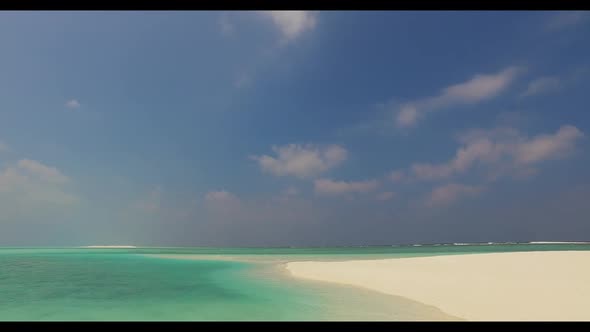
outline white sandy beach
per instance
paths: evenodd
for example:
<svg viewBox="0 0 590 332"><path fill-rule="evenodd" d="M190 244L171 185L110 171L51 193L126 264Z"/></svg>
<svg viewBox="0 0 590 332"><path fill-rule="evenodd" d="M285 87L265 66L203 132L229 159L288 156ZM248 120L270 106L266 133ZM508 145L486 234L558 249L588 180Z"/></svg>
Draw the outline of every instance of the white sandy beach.
<svg viewBox="0 0 590 332"><path fill-rule="evenodd" d="M358 286L389 294L401 296L430 305L435 306L447 314L468 320L489 321L515 321L538 320L548 321L581 320L590 320L590 251L550 251L546 252L521 252L474 254L376 260L365 260L338 262L289 262L286 268L296 277Z"/></svg>

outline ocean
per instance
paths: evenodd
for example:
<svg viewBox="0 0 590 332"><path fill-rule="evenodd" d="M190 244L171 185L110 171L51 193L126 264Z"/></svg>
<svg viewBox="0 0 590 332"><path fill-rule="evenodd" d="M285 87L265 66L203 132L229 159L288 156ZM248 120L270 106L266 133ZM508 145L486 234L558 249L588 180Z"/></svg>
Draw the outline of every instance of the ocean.
<svg viewBox="0 0 590 332"><path fill-rule="evenodd" d="M590 250L590 244L515 244L510 245L445 245L382 247L312 248L143 248L121 249L55 248L0 248L0 321L259 321L442 320L455 319L430 306L407 299L356 288L291 278L281 265L287 261L367 259L516 251L565 250Z"/></svg>

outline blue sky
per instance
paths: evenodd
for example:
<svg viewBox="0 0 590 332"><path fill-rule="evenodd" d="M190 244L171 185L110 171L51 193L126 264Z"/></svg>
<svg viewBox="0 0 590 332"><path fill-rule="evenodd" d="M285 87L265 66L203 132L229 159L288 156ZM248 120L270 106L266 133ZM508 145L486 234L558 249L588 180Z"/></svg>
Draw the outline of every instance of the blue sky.
<svg viewBox="0 0 590 332"><path fill-rule="evenodd" d="M0 245L76 245L99 244L250 246L286 245L351 245L446 242L589 239L590 159L588 155L590 68L590 14L580 12L233 12L2 12L0 20Z"/></svg>

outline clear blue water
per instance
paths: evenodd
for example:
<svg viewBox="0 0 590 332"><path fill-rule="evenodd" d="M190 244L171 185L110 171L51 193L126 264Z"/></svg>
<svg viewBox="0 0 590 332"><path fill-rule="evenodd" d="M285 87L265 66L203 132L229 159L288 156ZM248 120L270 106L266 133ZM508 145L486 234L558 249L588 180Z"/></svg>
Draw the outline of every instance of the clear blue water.
<svg viewBox="0 0 590 332"><path fill-rule="evenodd" d="M324 260L423 256L471 253L547 250L590 250L590 245L500 245L494 246L452 246L329 248L152 248L126 249L26 248L0 248L0 320L215 320L422 320L451 318L434 308L405 299L352 288L298 280L290 277L277 268L277 262L309 259ZM191 259L171 259L169 255L176 257Z"/></svg>

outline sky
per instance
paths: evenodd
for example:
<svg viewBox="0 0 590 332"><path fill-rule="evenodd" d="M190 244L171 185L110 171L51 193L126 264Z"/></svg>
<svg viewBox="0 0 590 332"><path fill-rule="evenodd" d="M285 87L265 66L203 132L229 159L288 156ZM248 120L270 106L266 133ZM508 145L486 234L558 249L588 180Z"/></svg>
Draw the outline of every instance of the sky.
<svg viewBox="0 0 590 332"><path fill-rule="evenodd" d="M537 11L459 12L251 11L205 12L51 12L0 12L0 246L136 245L141 246L331 246L504 241L590 241L590 109L590 13Z"/></svg>

